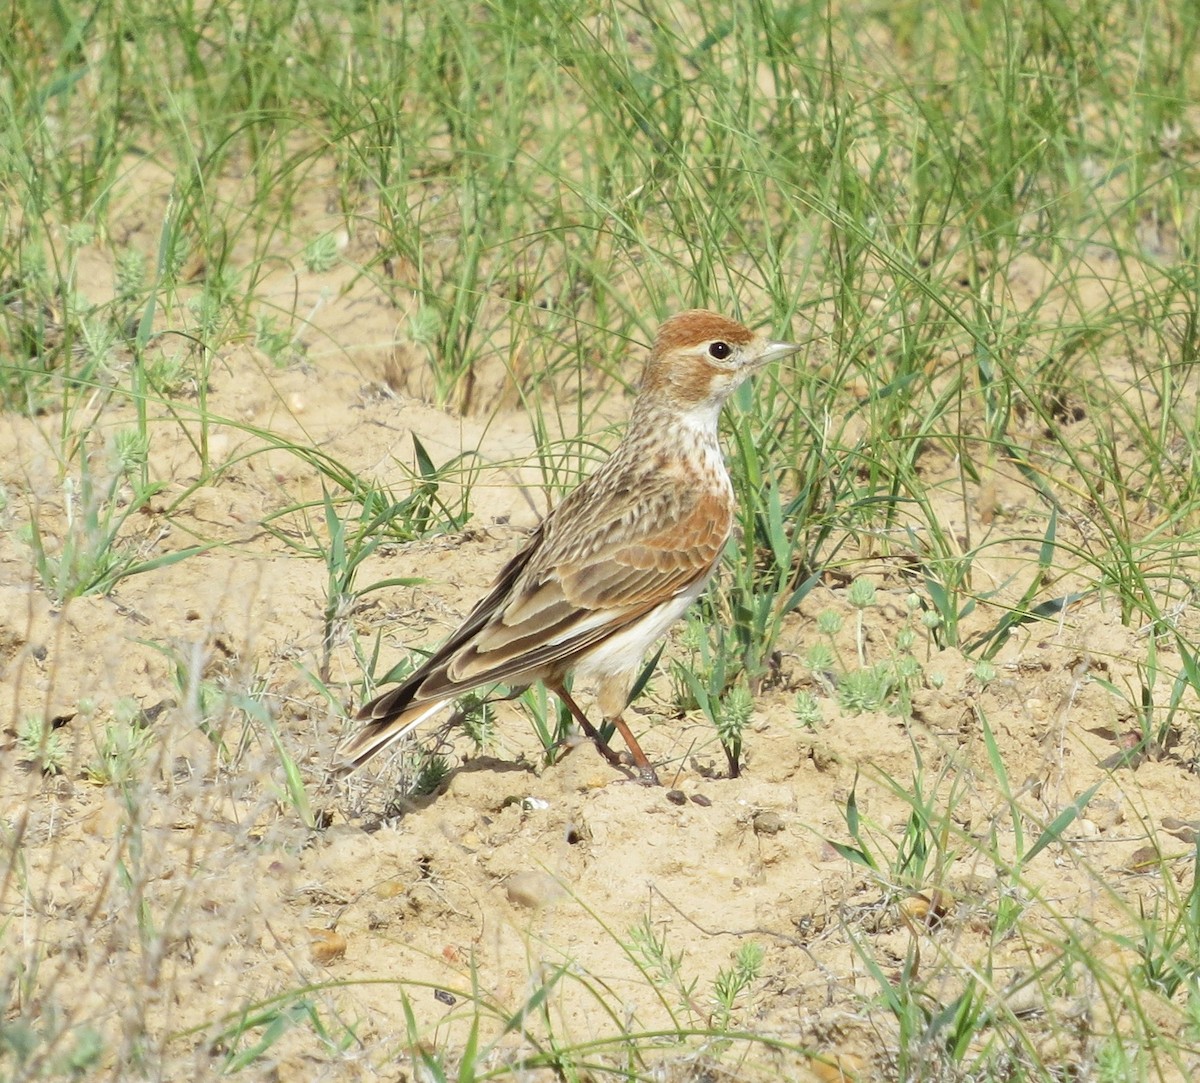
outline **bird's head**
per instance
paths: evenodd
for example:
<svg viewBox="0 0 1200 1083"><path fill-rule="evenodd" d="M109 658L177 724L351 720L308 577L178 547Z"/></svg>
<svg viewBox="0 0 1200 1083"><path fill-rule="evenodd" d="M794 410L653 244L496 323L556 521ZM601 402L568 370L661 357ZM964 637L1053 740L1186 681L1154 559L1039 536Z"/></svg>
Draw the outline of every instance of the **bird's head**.
<svg viewBox="0 0 1200 1083"><path fill-rule="evenodd" d="M642 394L678 411L716 418L727 399L755 370L802 348L799 344L772 340L722 315L704 310L688 310L673 316L662 324L647 362L642 381Z"/></svg>

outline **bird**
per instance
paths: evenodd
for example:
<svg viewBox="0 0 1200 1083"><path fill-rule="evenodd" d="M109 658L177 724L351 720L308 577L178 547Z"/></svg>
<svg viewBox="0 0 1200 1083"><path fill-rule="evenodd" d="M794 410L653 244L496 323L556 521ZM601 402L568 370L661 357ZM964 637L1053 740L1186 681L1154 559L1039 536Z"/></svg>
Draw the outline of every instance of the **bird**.
<svg viewBox="0 0 1200 1083"><path fill-rule="evenodd" d="M539 681L558 697L608 762L621 767L627 763L605 743L567 688L565 679L594 684L600 714L624 739L639 781L657 786L658 776L622 715L646 653L703 592L717 567L733 526L736 499L719 441L719 413L734 391L758 369L798 351L802 345L772 339L718 313L696 309L676 313L661 324L646 363L624 437L609 457L546 515L459 626L413 673L360 708L355 720L365 723L338 751L340 771L351 772L464 694L501 683L517 690Z"/></svg>

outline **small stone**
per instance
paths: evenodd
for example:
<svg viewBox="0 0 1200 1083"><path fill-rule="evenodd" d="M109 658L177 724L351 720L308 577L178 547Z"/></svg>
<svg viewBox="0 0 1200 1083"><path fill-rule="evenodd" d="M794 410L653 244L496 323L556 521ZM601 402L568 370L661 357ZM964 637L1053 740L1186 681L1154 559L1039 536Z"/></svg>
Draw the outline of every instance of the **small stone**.
<svg viewBox="0 0 1200 1083"><path fill-rule="evenodd" d="M403 879L395 878L390 878L380 882L375 889L376 896L381 900L392 899L402 895L408 890L408 884Z"/></svg>
<svg viewBox="0 0 1200 1083"><path fill-rule="evenodd" d="M691 801L695 804L701 807L711 807L712 803L711 799L701 793L691 795Z"/></svg>
<svg viewBox="0 0 1200 1083"><path fill-rule="evenodd" d="M764 810L755 814L752 823L755 834L762 836L769 836L777 834L784 830L784 823L782 818L776 811Z"/></svg>
<svg viewBox="0 0 1200 1083"><path fill-rule="evenodd" d="M815 1077L825 1083L847 1083L863 1078L862 1073L865 1063L862 1058L848 1053L829 1053L810 1057L809 1065Z"/></svg>
<svg viewBox="0 0 1200 1083"><path fill-rule="evenodd" d="M687 797L683 792L677 789L673 789L666 792L666 799L673 804L681 806L687 803Z"/></svg>
<svg viewBox="0 0 1200 1083"><path fill-rule="evenodd" d="M920 928L931 930L939 925L950 912L955 902L954 897L945 890L936 888L909 895L898 903L899 914L911 931L915 932Z"/></svg>
<svg viewBox="0 0 1200 1083"><path fill-rule="evenodd" d="M1153 845L1145 845L1136 849L1130 856L1126 863L1126 868L1136 873L1146 873L1154 871L1161 864L1161 856L1157 848Z"/></svg>
<svg viewBox="0 0 1200 1083"><path fill-rule="evenodd" d="M1032 1017L1046 1012L1046 994L1038 982L1031 982L1027 984L1022 984L1010 989L1005 995L1005 1010L1018 1018Z"/></svg>
<svg viewBox="0 0 1200 1083"><path fill-rule="evenodd" d="M561 884L548 874L540 871L523 871L515 874L509 878L505 886L508 899L514 905L531 909L539 909L549 904L563 894Z"/></svg>
<svg viewBox="0 0 1200 1083"><path fill-rule="evenodd" d="M1095 822L1088 818L1082 818L1077 822L1076 829L1076 837L1086 839L1096 838L1100 833L1100 828Z"/></svg>
<svg viewBox="0 0 1200 1083"><path fill-rule="evenodd" d="M931 910L929 899L924 895L919 893L902 899L898 905L901 916L909 925L925 925Z"/></svg>
<svg viewBox="0 0 1200 1083"><path fill-rule="evenodd" d="M327 965L340 958L345 954L347 943L345 937L333 929L315 929L310 928L308 932L310 936L311 952L314 961L323 965Z"/></svg>

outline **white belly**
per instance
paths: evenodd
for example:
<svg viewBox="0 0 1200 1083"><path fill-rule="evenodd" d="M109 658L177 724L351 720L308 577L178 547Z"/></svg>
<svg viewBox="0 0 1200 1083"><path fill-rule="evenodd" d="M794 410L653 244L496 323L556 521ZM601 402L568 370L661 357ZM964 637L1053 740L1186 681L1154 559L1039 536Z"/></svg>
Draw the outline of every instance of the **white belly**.
<svg viewBox="0 0 1200 1083"><path fill-rule="evenodd" d="M606 677L631 673L639 668L647 650L659 640L669 628L703 592L711 576L712 571L684 591L656 607L631 626L612 636L582 657L574 668L577 679L588 682L602 680Z"/></svg>

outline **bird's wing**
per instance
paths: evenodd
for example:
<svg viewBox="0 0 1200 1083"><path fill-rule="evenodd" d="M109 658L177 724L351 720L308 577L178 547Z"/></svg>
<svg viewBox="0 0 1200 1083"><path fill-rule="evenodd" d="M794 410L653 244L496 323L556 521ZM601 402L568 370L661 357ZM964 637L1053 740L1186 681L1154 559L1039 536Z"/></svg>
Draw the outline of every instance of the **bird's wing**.
<svg viewBox="0 0 1200 1083"><path fill-rule="evenodd" d="M551 528L503 597L495 602L490 616L464 638L456 635L437 654L418 690L419 698L440 698L476 687L547 671L602 642L711 574L729 535L731 516L726 501L703 491L679 509L681 514L644 516L638 523L592 524L586 548L557 543Z"/></svg>

